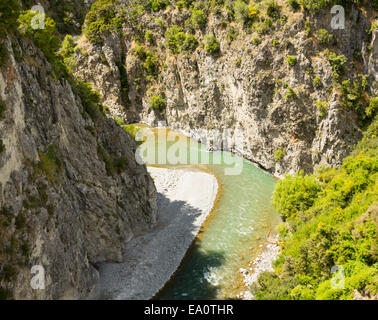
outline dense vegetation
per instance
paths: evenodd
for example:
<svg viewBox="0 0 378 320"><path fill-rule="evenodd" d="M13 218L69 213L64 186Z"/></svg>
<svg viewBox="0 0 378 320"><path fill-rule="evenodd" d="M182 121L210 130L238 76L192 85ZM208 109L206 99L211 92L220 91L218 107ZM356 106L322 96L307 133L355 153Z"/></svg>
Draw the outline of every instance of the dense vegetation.
<svg viewBox="0 0 378 320"><path fill-rule="evenodd" d="M3 0L0 4L0 68L4 66L8 59L9 54L4 42L4 38L6 37L7 33L12 32L16 29L18 24L17 22L18 16L20 12L20 7L17 0Z"/></svg>
<svg viewBox="0 0 378 320"><path fill-rule="evenodd" d="M161 111L165 109L166 104L166 100L162 97L157 95L154 95L151 97L150 108L154 110Z"/></svg>
<svg viewBox="0 0 378 320"><path fill-rule="evenodd" d="M264 272L252 289L258 299L352 299L356 292L364 296L372 297L378 295L378 237L377 233L378 201L378 117L376 117L367 130L362 140L340 168L319 168L315 174L311 175L296 174L287 176L278 183L274 193L273 204L284 220L279 229L282 253L275 263L275 272ZM332 275L331 270L333 266L341 266L345 273L344 288L332 288Z"/></svg>
<svg viewBox="0 0 378 320"><path fill-rule="evenodd" d="M20 9L20 8L19 4L17 0L2 0L0 4L0 13L1 11L0 20L0 38L4 37L5 36L7 32L13 31L17 26L17 21Z"/></svg>
<svg viewBox="0 0 378 320"><path fill-rule="evenodd" d="M57 51L60 46L60 39L56 33L56 24L54 20L46 16L45 23L45 27L41 29L33 29L31 26L31 20L38 14L35 12L28 11L20 15L18 20L19 24L18 28L21 34L28 37L32 38L37 47L38 47L43 51L45 55L50 61L54 59Z"/></svg>
<svg viewBox="0 0 378 320"><path fill-rule="evenodd" d="M121 17L117 16L115 4L116 4L117 0L100 0L95 2L86 17L86 26L84 29L85 34L89 40L94 42L99 40L104 34L117 28L120 28L121 24Z"/></svg>

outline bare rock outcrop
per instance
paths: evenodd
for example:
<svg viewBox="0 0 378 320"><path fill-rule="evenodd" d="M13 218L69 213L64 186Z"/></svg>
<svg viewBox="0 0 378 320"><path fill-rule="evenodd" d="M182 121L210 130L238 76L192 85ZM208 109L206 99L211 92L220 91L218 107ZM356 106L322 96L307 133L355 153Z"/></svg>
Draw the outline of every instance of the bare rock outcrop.
<svg viewBox="0 0 378 320"><path fill-rule="evenodd" d="M374 92L377 71L376 62L376 30L370 37L367 32L374 21L374 11L359 10L352 6L346 15L345 30L333 30L330 25L332 14L326 11L316 16L308 17L301 12L291 13L287 21L264 33L247 33L236 24L225 28L224 12L210 16L205 30L195 30L195 37L201 42L206 34L213 34L220 43L220 53L216 55L208 54L201 44L192 54L171 54L167 48L164 33L168 26L177 25L185 28L188 11L167 10L138 17L140 24L153 33L154 45L143 44L158 55L161 68L156 81L149 81L135 52L137 29L125 22L120 33L115 32L107 37L102 44L91 44L82 37L79 42L88 54L78 57L76 75L94 84L104 97L103 103L108 106L112 116L124 118L128 123L141 121L154 125L164 119L169 127L186 131L193 129L243 129L244 141L242 155L278 176L299 171L311 172L319 165L338 166L361 137L357 114L351 109L345 108L340 101L340 94L333 85L333 70L325 49L343 54L348 59L345 74L353 80L359 80L358 74L368 75L369 87ZM148 107L151 92L160 92L166 97L167 107L162 113ZM332 37L332 43L325 45L318 41L316 31L324 28ZM296 56L296 64L292 66L285 60L288 55ZM228 37L233 27L237 34L232 42ZM317 107L317 101L326 102L328 107L324 109ZM311 20L311 34L305 29L307 19ZM123 91L121 82L127 80L127 97ZM360 63L355 61L355 52L361 53ZM277 149L283 155L278 159L274 156ZM164 26L155 23L159 19L164 22ZM316 77L319 81L314 83Z"/></svg>

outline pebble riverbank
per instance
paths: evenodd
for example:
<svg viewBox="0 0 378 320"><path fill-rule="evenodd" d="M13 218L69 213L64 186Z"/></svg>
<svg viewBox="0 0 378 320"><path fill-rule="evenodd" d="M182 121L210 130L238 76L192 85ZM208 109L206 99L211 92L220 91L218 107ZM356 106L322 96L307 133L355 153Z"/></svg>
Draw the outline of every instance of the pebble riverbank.
<svg viewBox="0 0 378 320"><path fill-rule="evenodd" d="M212 175L203 172L184 170L174 170L151 167L147 167L155 183L158 193L158 222L156 227L150 232L134 238L125 245L124 263L108 263L100 265L101 299L137 299L143 300L152 298L164 285L178 268L188 249L211 211L217 196L218 188L217 179Z"/></svg>
<svg viewBox="0 0 378 320"><path fill-rule="evenodd" d="M238 298L248 300L253 300L254 298L253 294L249 291L249 287L256 282L260 274L265 271L274 271L272 265L273 261L277 259L280 252L280 247L276 243L278 239L277 238L273 241L269 241L272 243L267 244L263 252L256 258L250 262L247 269L243 268L239 269L244 279L244 287L248 289L241 293Z"/></svg>

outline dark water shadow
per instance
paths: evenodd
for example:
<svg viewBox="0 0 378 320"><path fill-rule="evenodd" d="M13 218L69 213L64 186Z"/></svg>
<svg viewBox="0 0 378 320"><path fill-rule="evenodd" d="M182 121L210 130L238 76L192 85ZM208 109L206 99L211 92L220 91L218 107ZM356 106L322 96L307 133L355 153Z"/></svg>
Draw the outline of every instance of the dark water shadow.
<svg viewBox="0 0 378 320"><path fill-rule="evenodd" d="M192 244L174 275L169 282L167 282L163 289L152 299L155 300L209 300L217 298L220 286L213 282L214 280L210 282L210 278L205 276L210 274L212 268L220 267L225 261L225 256L223 252L215 251L205 251L201 250L201 239L195 239Z"/></svg>
<svg viewBox="0 0 378 320"><path fill-rule="evenodd" d="M205 274L210 272L212 268L220 267L225 261L225 256L223 252L215 251L205 251L201 250L201 240L195 237L192 241L175 272L171 278L159 292L154 296L153 300L161 300L170 299L181 300L204 299L215 299L220 288L219 286L209 283L204 277ZM158 198L159 207L163 208L167 205L178 210L187 210L187 216L194 219L186 222L191 223L191 227L186 226L187 232L192 232L196 228L192 223L197 216L203 214L198 209L193 207L182 201L171 201L160 193Z"/></svg>

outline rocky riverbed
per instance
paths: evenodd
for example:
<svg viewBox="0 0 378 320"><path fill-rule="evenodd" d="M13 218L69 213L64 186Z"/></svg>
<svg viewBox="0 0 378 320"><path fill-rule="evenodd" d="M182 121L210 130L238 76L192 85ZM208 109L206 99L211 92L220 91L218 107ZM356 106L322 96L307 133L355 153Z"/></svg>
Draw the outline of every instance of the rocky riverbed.
<svg viewBox="0 0 378 320"><path fill-rule="evenodd" d="M264 250L259 256L249 263L248 268L240 268L239 270L243 276L244 280L244 285L247 289L246 291L242 292L238 298L244 299L249 300L255 299L253 295L249 290L250 286L257 281L260 274L265 271L272 271L274 270L272 266L273 261L277 258L280 252L280 247L276 244L277 238L273 241L269 241Z"/></svg>

